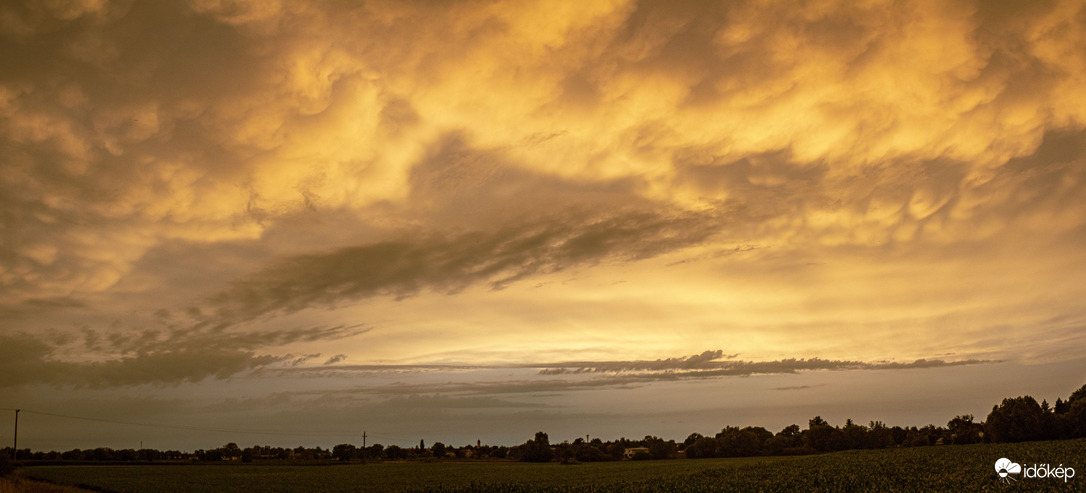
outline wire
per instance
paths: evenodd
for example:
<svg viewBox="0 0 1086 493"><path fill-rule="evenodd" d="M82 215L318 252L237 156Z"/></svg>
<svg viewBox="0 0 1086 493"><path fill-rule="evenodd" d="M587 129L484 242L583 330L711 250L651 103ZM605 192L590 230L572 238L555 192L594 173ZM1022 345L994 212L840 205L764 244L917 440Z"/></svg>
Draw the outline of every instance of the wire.
<svg viewBox="0 0 1086 493"><path fill-rule="evenodd" d="M117 424L179 430L242 434L288 436L302 437L323 436L333 436L356 435L356 432L344 433L333 433L329 432L317 433L284 432L272 431L239 430L216 428L197 427L181 425L159 424L135 422L61 414L25 409L21 409L21 413L27 413L53 417ZM15 408L0 408L0 410L15 411ZM388 439L407 440L393 437L382 437Z"/></svg>
<svg viewBox="0 0 1086 493"><path fill-rule="evenodd" d="M399 437L390 436L381 434L374 434L370 433L369 435L370 437L381 438L388 440L395 440L403 442L412 442L414 439Z"/></svg>

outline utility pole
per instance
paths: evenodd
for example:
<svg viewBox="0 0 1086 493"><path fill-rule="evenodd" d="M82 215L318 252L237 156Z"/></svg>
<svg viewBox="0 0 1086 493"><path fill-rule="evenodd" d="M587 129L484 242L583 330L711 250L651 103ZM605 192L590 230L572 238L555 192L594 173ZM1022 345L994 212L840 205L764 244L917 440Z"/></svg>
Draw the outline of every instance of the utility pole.
<svg viewBox="0 0 1086 493"><path fill-rule="evenodd" d="M15 413L15 428L14 433L13 456L13 463L17 458L18 450L17 445L18 423L18 416L21 410L16 408Z"/></svg>
<svg viewBox="0 0 1086 493"><path fill-rule="evenodd" d="M363 447L361 452L362 464L365 465L366 455L366 441L367 435L365 430L364 429L363 438Z"/></svg>

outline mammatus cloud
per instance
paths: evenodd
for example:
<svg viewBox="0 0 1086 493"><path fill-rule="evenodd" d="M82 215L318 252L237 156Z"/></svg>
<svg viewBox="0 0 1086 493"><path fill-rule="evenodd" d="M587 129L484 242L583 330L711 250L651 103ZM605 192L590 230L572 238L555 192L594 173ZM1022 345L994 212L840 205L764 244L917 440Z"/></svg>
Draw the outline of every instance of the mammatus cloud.
<svg viewBox="0 0 1086 493"><path fill-rule="evenodd" d="M521 357L515 381L370 386L362 390L380 395L520 393L647 386L655 382L811 371L888 370L982 364L1009 354L1056 360L1082 357L1082 247L1086 242L1086 58L1086 5L1077 0L1026 2L898 0L797 2L585 2L574 9L547 3L251 1L133 2L107 1L27 2L0 6L0 385L101 388L202 382L252 373L315 374L483 369L484 352ZM463 337L439 308L413 319L395 301L448 293L490 309L498 295L558 272L592 280L512 300L505 326L474 328L476 338ZM583 354L584 337L613 341L628 336L629 361L593 356L584 361L530 361L531 351L547 342L551 354ZM655 360L654 343L711 347L742 330L759 335L741 350L750 362L715 352ZM952 351L966 359L883 362L849 332L877 335L911 356ZM427 363L438 349L469 356L463 367ZM362 334L382 337L372 353L338 346ZM531 322L553 308L576 311L550 329ZM636 270L654 261L682 266L684 275ZM426 346L430 335L469 341L456 348ZM364 365L375 352L406 365ZM797 333L823 335L799 350ZM759 247L720 261L739 244ZM640 289L609 289L627 278Z"/></svg>
<svg viewBox="0 0 1086 493"><path fill-rule="evenodd" d="M455 131L474 148L505 153L498 170L523 170L584 184L624 179L636 184L627 193L693 210L731 197L753 205L759 188L821 182L830 188L793 203L796 219L821 228L875 221L904 207L922 218L945 208L968 214L951 196L956 183L980 184L1009 159L1030 154L1048 131L1083 127L1086 104L1077 95L1086 77L1080 3L1010 4L986 2L826 2L799 7L788 2L689 4L598 2L575 12L516 4L341 4L285 1L268 4L86 2L59 9L32 1L3 7L4 76L0 77L0 145L7 157L1 183L5 209L3 294L14 300L103 292L118 283L148 249L177 238L203 243L251 240L290 215L307 210L353 210L414 200L411 171L428 156L439 156L446 135ZM773 153L788 153L794 169L760 165ZM715 168L731 177L703 182L686 178ZM393 217L387 221L433 225L433 218ZM916 177L915 187L893 183L898 176ZM867 232L834 241L864 243Z"/></svg>

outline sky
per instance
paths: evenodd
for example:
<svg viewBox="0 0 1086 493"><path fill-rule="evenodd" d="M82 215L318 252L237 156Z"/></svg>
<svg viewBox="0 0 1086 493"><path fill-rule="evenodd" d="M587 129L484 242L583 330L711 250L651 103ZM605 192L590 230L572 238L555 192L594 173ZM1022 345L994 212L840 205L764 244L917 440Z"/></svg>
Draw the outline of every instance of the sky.
<svg viewBox="0 0 1086 493"><path fill-rule="evenodd" d="M1002 398L1028 394L1052 402L1086 383L1086 16L1083 1L857 1L577 2L199 0L179 1L44 0L0 4L0 444L12 440L14 409L20 409L19 448L212 448L228 442L290 446L371 443L517 444L545 430L553 440L711 434L726 426L763 426L773 431L820 415L831 423L944 424L959 413L983 418Z"/></svg>

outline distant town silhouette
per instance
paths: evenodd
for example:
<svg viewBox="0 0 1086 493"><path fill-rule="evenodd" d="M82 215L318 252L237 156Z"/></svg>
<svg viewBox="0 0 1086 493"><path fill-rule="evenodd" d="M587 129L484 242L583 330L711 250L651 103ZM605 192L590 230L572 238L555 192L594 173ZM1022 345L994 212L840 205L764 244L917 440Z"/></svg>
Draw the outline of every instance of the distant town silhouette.
<svg viewBox="0 0 1086 493"><path fill-rule="evenodd" d="M19 463L67 462L115 462L146 463L168 461L235 462L250 463L256 461L334 461L345 462L373 460L515 460L531 462L559 461L563 463L629 460L650 460L777 455L801 455L855 449L870 449L980 443L994 443L1069 439L1086 437L1086 384L1064 399L1058 398L1052 407L1046 400L1039 403L1029 395L1006 399L992 408L984 422L977 422L971 414L955 416L944 426L889 426L880 421L872 421L865 425L847 420L843 426L832 425L819 416L811 417L805 430L793 423L774 434L762 427L752 426L741 427L727 426L712 437L693 432L681 442L650 436L639 439L621 438L609 441L587 437L552 444L547 433L540 431L524 443L515 446L471 444L456 447L438 441L427 447L424 439L415 447L375 444L361 447L346 443L324 448L256 446L244 448L232 442L217 448L184 452L176 450L95 448L45 452L20 449L16 457L11 446L0 450L0 473L7 474Z"/></svg>

